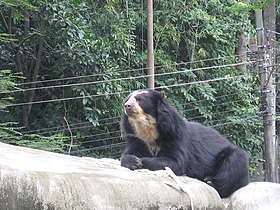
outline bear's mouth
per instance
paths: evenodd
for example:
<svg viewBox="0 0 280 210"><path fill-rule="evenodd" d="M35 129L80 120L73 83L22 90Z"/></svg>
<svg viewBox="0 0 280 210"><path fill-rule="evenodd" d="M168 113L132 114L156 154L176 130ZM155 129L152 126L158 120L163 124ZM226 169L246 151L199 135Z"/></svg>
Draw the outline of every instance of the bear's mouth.
<svg viewBox="0 0 280 210"><path fill-rule="evenodd" d="M124 110L126 115L130 117L135 117L139 112L136 111L132 109L126 109Z"/></svg>

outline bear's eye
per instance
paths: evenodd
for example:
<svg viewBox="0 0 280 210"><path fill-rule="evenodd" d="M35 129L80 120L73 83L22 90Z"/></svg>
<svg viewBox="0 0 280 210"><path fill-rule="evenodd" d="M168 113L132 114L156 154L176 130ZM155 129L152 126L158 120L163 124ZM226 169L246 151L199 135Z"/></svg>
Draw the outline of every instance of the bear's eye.
<svg viewBox="0 0 280 210"><path fill-rule="evenodd" d="M139 97L135 97L136 101L141 102L143 99Z"/></svg>

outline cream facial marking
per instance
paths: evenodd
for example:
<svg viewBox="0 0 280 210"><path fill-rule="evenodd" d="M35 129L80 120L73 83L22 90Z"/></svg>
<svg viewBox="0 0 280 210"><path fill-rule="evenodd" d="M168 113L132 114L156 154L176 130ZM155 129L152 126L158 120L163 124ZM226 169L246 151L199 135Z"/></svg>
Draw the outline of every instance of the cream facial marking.
<svg viewBox="0 0 280 210"><path fill-rule="evenodd" d="M160 146L156 143L157 138L158 140L159 135L158 131L156 127L156 120L150 115L141 113L137 115L137 118L128 118L134 130L135 134L135 136L144 141L148 148L152 155L156 156L160 150Z"/></svg>
<svg viewBox="0 0 280 210"><path fill-rule="evenodd" d="M135 133L136 136L144 141L148 143L154 143L156 139L157 139L159 135L156 127L156 123L155 119L151 116L147 114L142 114L139 114L140 118L134 119L136 118L129 118L129 120L134 129Z"/></svg>
<svg viewBox="0 0 280 210"><path fill-rule="evenodd" d="M148 93L148 91L135 91L131 93L128 99L125 103L124 110L125 114L128 115L126 108L127 106L131 106L132 110L133 110L134 114L138 114L138 110L142 109L141 108L137 102L136 98L135 98L136 96L144 93Z"/></svg>
<svg viewBox="0 0 280 210"><path fill-rule="evenodd" d="M156 124L156 119L152 116L144 112L140 105L139 104L136 99L136 95L137 96L144 93L148 93L148 91L134 91L129 97L129 98L125 104L125 108L124 109L129 121L132 126L135 133L135 136L144 141L148 147L148 148L152 154L156 156L160 149L159 145L157 145L156 140L158 139L159 135Z"/></svg>

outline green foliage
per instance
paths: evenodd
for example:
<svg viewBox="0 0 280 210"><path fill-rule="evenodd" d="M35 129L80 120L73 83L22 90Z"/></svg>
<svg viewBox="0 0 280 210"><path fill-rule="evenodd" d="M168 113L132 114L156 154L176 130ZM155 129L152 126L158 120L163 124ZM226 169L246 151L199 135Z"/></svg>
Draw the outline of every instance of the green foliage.
<svg viewBox="0 0 280 210"><path fill-rule="evenodd" d="M7 111L6 109L8 105L10 105L13 99L12 95L10 93L11 90L15 88L16 84L14 81L18 76L13 75L10 70L0 70L0 111L1 117ZM18 131L17 126L16 128L17 123L11 122L2 122L2 119L0 122L0 137L3 138L10 138L14 136L16 136L20 134Z"/></svg>
<svg viewBox="0 0 280 210"><path fill-rule="evenodd" d="M19 0L21 1L15 0L1 0L0 3L4 5L4 6L13 7L19 7L23 9L30 10L35 10L36 8L37 7L33 6L35 3L39 3L41 1L39 0L30 0L32 1L26 0Z"/></svg>
<svg viewBox="0 0 280 210"><path fill-rule="evenodd" d="M1 33L0 36L0 42L5 42L16 41L16 39L13 39L13 35L4 33Z"/></svg>
<svg viewBox="0 0 280 210"><path fill-rule="evenodd" d="M0 101L0 111L2 111L10 104L13 99L13 97L9 94L10 90L16 86L16 83L14 82L15 76L11 74L11 71L9 70L0 70L0 92L1 96Z"/></svg>
<svg viewBox="0 0 280 210"><path fill-rule="evenodd" d="M164 65L171 62L167 59L171 59L177 63L186 62L185 65L175 66L179 73L175 74L157 77L157 84L168 87L165 90L167 95L182 114L189 120L199 121L204 124L212 125L226 135L230 140L249 151L251 155L251 160L252 173L259 163L259 154L262 154L263 143L261 129L261 118L258 110L259 94L256 90L258 86L258 81L254 75L256 72L250 77L243 79L225 79L240 75L236 68L230 66L231 63L236 63L235 54L237 35L242 32L242 26L246 31L245 36L254 33L253 28L249 21L249 13L250 7L242 3L227 1L196 1L180 2L176 3L168 1L161 1L156 4L155 11L155 27L158 35L155 36L156 50L156 61L157 65ZM227 65L230 67L215 68L203 70L205 66L220 66ZM163 72L174 71L174 67L172 68L165 67L161 69ZM216 78L226 78L218 82L210 82ZM159 33L163 27L169 28L163 33ZM208 58L217 58L217 59L204 60ZM176 87L174 88L168 88L169 85ZM187 86L181 86L184 82ZM199 62L194 62L197 60L203 60ZM208 82L198 82L203 80Z"/></svg>
<svg viewBox="0 0 280 210"><path fill-rule="evenodd" d="M1 142L2 142L15 145L28 147L36 149L40 149L42 150L60 153L66 153L68 150L70 146L69 142L69 137L62 134L57 134L49 136L44 135L32 134L23 134L19 131L20 127L14 127L18 125L11 123L1 123L0 126L0 133L1 139L0 137ZM74 148L78 146L75 144L71 147Z"/></svg>
<svg viewBox="0 0 280 210"><path fill-rule="evenodd" d="M20 129L17 127L17 123L9 122L3 122L5 123L0 123L0 139L9 139L13 138L16 140L20 139L17 137L21 136L21 134L18 130Z"/></svg>
<svg viewBox="0 0 280 210"><path fill-rule="evenodd" d="M25 146L33 148L62 153L66 151L69 147L69 137L59 134L49 136L45 136L36 134L22 134L20 131L22 128L18 126L18 123L14 122L0 122L0 141L7 143L21 146ZM13 98L11 94L11 90L15 89L17 85L16 85L15 81L23 77L19 74L12 74L10 70L0 70L0 92L1 96L0 103L0 110L1 114L8 111L7 106L12 104ZM76 145L71 145L75 148Z"/></svg>
<svg viewBox="0 0 280 210"><path fill-rule="evenodd" d="M8 141L8 143L13 144L20 146L23 146L38 149L49 151L53 152L64 153L68 150L69 146L69 137L61 134L57 134L50 136L46 136L35 134L30 134L28 135L22 135L20 139L12 139ZM77 145L73 145L74 149Z"/></svg>
<svg viewBox="0 0 280 210"><path fill-rule="evenodd" d="M273 0L251 0L249 5L251 9L255 10L255 11L263 9L269 5L269 4L273 2ZM274 1L277 2L277 1L278 0Z"/></svg>

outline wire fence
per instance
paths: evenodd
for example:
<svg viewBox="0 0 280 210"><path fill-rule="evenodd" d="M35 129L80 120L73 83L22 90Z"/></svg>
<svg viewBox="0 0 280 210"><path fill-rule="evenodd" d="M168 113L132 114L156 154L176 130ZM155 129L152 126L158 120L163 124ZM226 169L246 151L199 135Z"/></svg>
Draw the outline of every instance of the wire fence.
<svg viewBox="0 0 280 210"><path fill-rule="evenodd" d="M156 72L155 76L157 80L164 78L177 78L173 84L169 84L157 86L156 89L163 89L172 91L175 89L186 89L189 87L195 87L204 84L214 84L217 86L223 81L233 81L245 79L252 77L252 75L257 76L257 72L254 70L247 73L249 74L230 74L233 68L242 65L247 65L249 69L254 69L257 63L256 54L251 52L243 52L247 55L250 55L248 60L243 62L237 61L235 56L228 56L181 63L176 63L168 65L155 66ZM119 158L126 142L121 138L120 125L121 115L106 117L102 118L100 114L95 125L88 121L75 123L69 122L69 127L61 120L59 125L53 127L22 131L23 135L37 134L40 135L52 135L61 134L70 138L70 134L69 129L71 129L72 138L74 144L83 145L72 148L71 154L76 155L92 155L93 153L97 156L104 154L110 154L110 157ZM147 68L121 70L109 74L116 74L117 78L111 79L95 80L99 76L103 76L106 74L97 74L64 78L60 78L29 83L23 83L19 84L19 89L12 91L14 94L18 94L31 91L55 90L58 89L73 88L79 86L88 86L93 87L99 84L109 84L112 82L126 81L130 82L132 81L146 79L147 75L141 72ZM249 116L245 116L237 120L222 119L218 117L233 113L237 110L223 110L219 111L219 116L215 119L211 119L205 120L205 116L198 111L194 105L199 103L218 102L213 104L213 108L218 109L227 105L232 105L244 102L244 99L239 97L236 93L229 93L222 95L218 93L212 98L208 98L197 99L194 101L188 100L183 103L180 100L180 106L185 107L181 113L189 120L203 122L216 128L234 125L254 120L258 120L255 115ZM114 96L121 97L128 94L132 90L124 90L120 91L89 95L66 97L62 97L54 99L33 101L31 102L18 102L9 106L14 107L29 105L35 106L50 103L48 104L76 100L82 100L86 98L94 99ZM191 80L188 81L177 79L190 73L203 72L207 72L211 71L222 72L220 76L215 73L216 77ZM207 61L223 61L221 65L215 65L207 66ZM202 66L187 68L189 64L202 64ZM31 84L36 84L37 86L31 88L27 86ZM170 71L165 69L170 67L175 69ZM66 82L69 84L61 84L61 82ZM139 71L142 75L136 75ZM195 116L189 113L197 113ZM87 82L81 81L86 78ZM228 101L230 97L232 100Z"/></svg>
<svg viewBox="0 0 280 210"><path fill-rule="evenodd" d="M234 88L238 88L238 83L242 84L252 80L257 84L260 71L258 66L260 62L257 53L249 51L243 53L247 57L245 61L239 61L237 56L228 56L204 59L190 62L175 63L166 65L156 66L154 75L158 83L154 89L166 91L167 98L172 98L171 102L186 119L190 121L196 121L211 126L220 131L227 137L235 142L240 143L236 136L240 133L245 136L252 134L248 139L250 142L254 135L260 137L262 134L262 115L267 111L262 109L247 111L237 109L244 107L248 101L248 96L234 90ZM125 142L120 131L120 123L122 115L120 112L108 110L109 105L103 108L105 109L95 113L96 118L94 122L84 119L84 121L76 120L65 110L61 109L61 116L56 125L52 126L28 130L24 129L20 132L24 136L40 135L52 137L58 135L57 141L61 138L66 144L65 153L67 153L71 143L70 155L102 157L120 158L122 152L125 146ZM142 84L146 81L148 76L144 73L148 68L138 68L115 71L104 74L81 75L72 77L51 79L33 82L25 82L18 85L16 90L11 91L15 96L33 91L38 94L44 91L51 91L53 94L49 99L37 100L28 102L19 99L13 104L9 105L10 109L31 105L34 107L43 105L79 101L90 99L93 101L102 100L108 102L108 98L120 98L121 102L126 95L130 93L132 89L136 89L139 87L133 84L130 88L85 95L75 95L75 92L70 92L74 95L55 94L62 91L79 87L84 88L89 87L93 89L99 85L111 85L112 83L125 82L135 84L138 82ZM256 99L249 99L255 103L256 107L264 107L260 100L261 94L261 87L257 85L254 88L249 90L248 95L250 94ZM203 88L220 87L226 83L228 86L232 85L233 91L228 87L223 88L230 91L213 92L207 96L200 95ZM232 73L235 68L241 65L247 65L247 73L238 72ZM192 98L187 98L183 91L189 91L198 96ZM258 129L248 130L252 124L259 124ZM279 97L277 94L277 113L280 113L279 104ZM275 76L279 75L278 65L275 65ZM178 94L178 101L173 98L171 94ZM63 119L67 119L67 125ZM263 151L256 151L261 154ZM122 110L121 103L119 109ZM168 82L171 78L172 82Z"/></svg>

